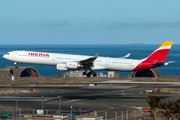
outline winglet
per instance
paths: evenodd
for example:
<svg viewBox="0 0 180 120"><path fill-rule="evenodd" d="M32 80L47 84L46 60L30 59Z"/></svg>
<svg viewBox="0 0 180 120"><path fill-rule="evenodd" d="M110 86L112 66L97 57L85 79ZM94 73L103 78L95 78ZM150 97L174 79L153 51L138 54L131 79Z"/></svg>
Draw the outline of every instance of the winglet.
<svg viewBox="0 0 180 120"><path fill-rule="evenodd" d="M91 58L95 58L95 60L98 56L98 54L97 54Z"/></svg>

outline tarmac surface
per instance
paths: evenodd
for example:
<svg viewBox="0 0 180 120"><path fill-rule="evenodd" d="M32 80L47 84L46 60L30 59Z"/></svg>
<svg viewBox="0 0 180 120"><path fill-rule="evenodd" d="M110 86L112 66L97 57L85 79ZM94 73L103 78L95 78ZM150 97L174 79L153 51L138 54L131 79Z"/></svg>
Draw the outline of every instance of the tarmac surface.
<svg viewBox="0 0 180 120"><path fill-rule="evenodd" d="M148 106L144 98L151 94L141 94L139 93L147 90L151 90L163 88L179 88L179 83L154 83L136 82L124 80L119 81L117 80L108 81L96 83L94 83L98 86L84 86L76 87L72 86L54 87L5 87L1 86L0 89L3 90L26 90L35 89L39 91L35 93L13 94L9 95L0 95L0 106L9 108L16 107L18 101L18 108L25 109L40 109L44 109L59 110L57 109L65 110L69 110L72 105L74 110L80 110L78 109L93 111L109 111L107 110L116 111L124 111L128 110L131 111L136 110L140 110ZM156 94L167 100L174 100L180 97L176 94ZM61 95L61 98L57 97Z"/></svg>

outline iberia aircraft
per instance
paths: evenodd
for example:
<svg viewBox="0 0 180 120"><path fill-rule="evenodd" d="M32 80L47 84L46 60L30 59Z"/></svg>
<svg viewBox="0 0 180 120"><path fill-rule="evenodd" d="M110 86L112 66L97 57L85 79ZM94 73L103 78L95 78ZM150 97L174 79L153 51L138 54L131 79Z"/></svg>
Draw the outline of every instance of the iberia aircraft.
<svg viewBox="0 0 180 120"><path fill-rule="evenodd" d="M91 75L96 76L96 74L93 70L104 70L125 71L135 71L153 68L156 67L168 65L168 62L165 62L165 60L173 43L174 42L168 41L165 42L149 56L146 58L139 60L132 59L118 58L102 57L98 57L98 53L94 56L88 56L78 55L66 54L46 53L42 52L22 51L16 51L8 52L7 54L3 55L4 58L10 61L14 62L16 68L18 68L17 64L20 63L27 64L48 65L52 66L56 66L57 70L61 71L76 70L82 69L84 70L83 75L87 75L87 77L90 77Z"/></svg>

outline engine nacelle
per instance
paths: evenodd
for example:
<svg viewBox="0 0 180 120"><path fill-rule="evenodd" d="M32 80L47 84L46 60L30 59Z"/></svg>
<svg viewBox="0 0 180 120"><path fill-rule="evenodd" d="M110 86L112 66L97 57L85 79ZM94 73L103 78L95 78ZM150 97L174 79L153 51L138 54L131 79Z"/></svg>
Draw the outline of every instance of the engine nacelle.
<svg viewBox="0 0 180 120"><path fill-rule="evenodd" d="M74 70L78 70L76 69L80 68L80 64L77 63L79 62L66 62L66 67L69 69Z"/></svg>
<svg viewBox="0 0 180 120"><path fill-rule="evenodd" d="M68 71L68 67L67 69L66 64L57 64L56 66L57 70L62 71Z"/></svg>

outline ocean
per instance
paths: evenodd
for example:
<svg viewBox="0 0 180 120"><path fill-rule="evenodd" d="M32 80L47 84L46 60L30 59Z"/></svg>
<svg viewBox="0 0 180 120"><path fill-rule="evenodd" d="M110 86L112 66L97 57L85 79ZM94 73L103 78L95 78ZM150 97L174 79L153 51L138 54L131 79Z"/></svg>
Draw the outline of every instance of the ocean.
<svg viewBox="0 0 180 120"><path fill-rule="evenodd" d="M41 45L37 44L39 45L0 45L0 68L2 69L8 66L14 66L14 63L6 60L2 57L5 54L10 51L20 50L33 51L43 52L60 53L71 54L84 55L88 55L93 56L98 53L100 55L98 56L109 57L116 57L114 58L122 57L129 53L131 53L130 57L127 59L141 59L145 58L151 54L155 50L161 45L159 44L151 44L139 45L119 44L101 44L103 45L97 44L57 44L45 45ZM180 58L180 45L178 44L174 44L176 45L173 45L166 59L167 62L172 61L177 61L166 66L158 67L162 75L171 76L173 75L178 76L180 73L180 66L179 62ZM18 66L22 66L33 67L38 70L41 76L53 76L58 74L62 74L68 71L58 71L56 70L56 66L44 66L40 65L22 64L18 64ZM119 75L124 76L131 75L131 72L122 72L116 71L116 74L121 74ZM107 75L108 71L104 70L102 71L95 71L96 73L101 72Z"/></svg>

